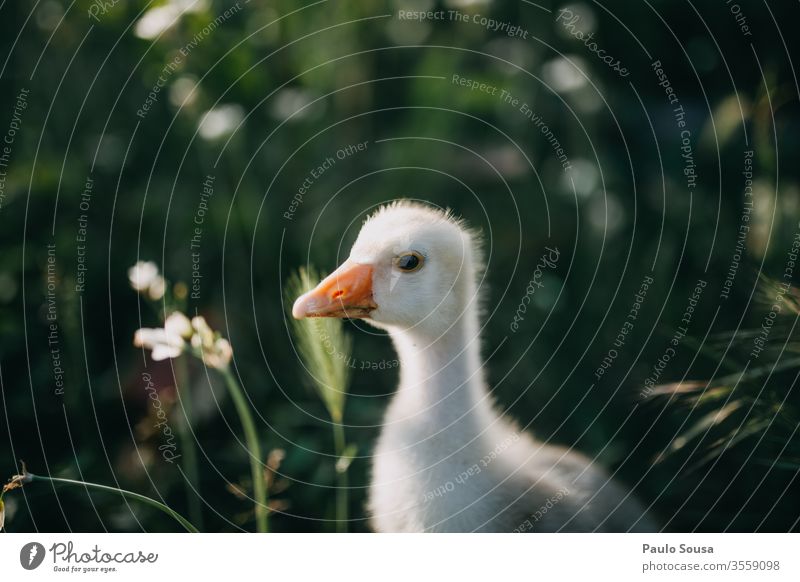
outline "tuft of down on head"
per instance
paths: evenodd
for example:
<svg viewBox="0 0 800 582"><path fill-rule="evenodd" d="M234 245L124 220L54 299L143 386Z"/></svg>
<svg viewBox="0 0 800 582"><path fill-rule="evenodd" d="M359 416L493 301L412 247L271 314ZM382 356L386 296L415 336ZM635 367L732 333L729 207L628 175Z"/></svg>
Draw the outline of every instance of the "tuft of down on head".
<svg viewBox="0 0 800 582"><path fill-rule="evenodd" d="M406 200L398 200L382 206L365 219L358 237L351 250L350 259L356 259L357 254L366 255L392 243L398 253L413 242L422 245L432 244L453 245L457 242L471 255L476 274L483 271L483 243L480 231L471 229L464 220L456 216L450 208L443 209L418 202Z"/></svg>

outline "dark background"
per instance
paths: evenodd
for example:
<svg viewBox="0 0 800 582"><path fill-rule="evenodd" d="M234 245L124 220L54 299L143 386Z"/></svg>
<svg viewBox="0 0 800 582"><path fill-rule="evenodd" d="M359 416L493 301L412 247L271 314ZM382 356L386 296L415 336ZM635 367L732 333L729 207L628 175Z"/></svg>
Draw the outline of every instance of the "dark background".
<svg viewBox="0 0 800 582"><path fill-rule="evenodd" d="M785 531L798 528L800 455L792 332L796 314L784 309L770 338L773 348L748 369L779 364L780 373L744 379L731 394L746 403L724 420L712 415L734 400L703 401L695 408L681 397L640 398L641 386L669 344L699 278L707 282L687 334L659 381L718 378L742 372L767 307L757 302L758 273L781 279L800 213L798 109L796 3L740 1L753 36L744 36L725 2L587 2L574 8L602 48L622 61L631 74L622 79L554 20L561 3L492 2L429 4L520 25L529 38L511 39L473 23L399 21L398 10L425 7L427 2L295 2L250 0L185 55L143 119L136 115L168 62L231 4L215 0L181 17L155 40L136 36L136 21L160 3L120 2L94 21L87 16L90 2L0 3L0 135L6 132L21 87L31 91L12 150L0 214L0 373L2 381L0 473L10 478L24 458L30 471L119 486L162 498L185 515L186 492L180 471L161 460L140 375L146 365L166 403L175 399L170 362L145 362L130 340L138 326L158 326L159 316L128 286L127 269L139 258L157 262L171 282L192 281L190 239L204 178L216 176L203 229L201 297L187 303L233 342L237 374L254 405L264 450L285 449L271 527L275 531L333 531L333 444L324 408L295 354L287 325L281 290L290 271L309 261L328 271L344 258L370 208L392 199L413 197L451 208L485 233L489 258L484 351L497 404L542 438L575 446L616 472L670 530ZM251 507L225 485L248 486L238 420L213 375L192 361L187 395L195 401L205 531L253 530ZM36 483L6 496L8 531L174 531L170 518L116 497ZM366 531L364 506L371 448L398 372L394 370L354 370L346 414L348 440L360 446L350 471L350 531ZM450 83L453 73L506 89L543 117L573 164L565 173L542 133L510 104ZM55 395L46 317L47 244L56 244L58 326L66 384L63 398ZM745 248L728 300L719 296L732 261L742 214L744 151L754 150L754 206ZM697 174L697 187L687 189L680 137L671 108L650 64L659 59L686 113ZM508 328L546 244L562 252L516 334ZM655 277L629 339L600 381L594 375L624 321L645 274ZM88 175L95 181L88 216L86 288L76 294L78 205ZM310 187L290 221L283 216L308 173L343 146L365 141L368 149L337 162ZM358 361L394 359L390 343L349 325ZM197 134L204 112L223 105L220 137ZM180 105L194 83L194 97Z"/></svg>

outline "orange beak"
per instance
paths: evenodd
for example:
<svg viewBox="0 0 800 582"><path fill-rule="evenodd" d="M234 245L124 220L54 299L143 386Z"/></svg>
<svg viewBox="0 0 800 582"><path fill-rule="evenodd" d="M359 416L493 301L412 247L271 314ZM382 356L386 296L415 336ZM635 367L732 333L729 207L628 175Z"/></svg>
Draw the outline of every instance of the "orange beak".
<svg viewBox="0 0 800 582"><path fill-rule="evenodd" d="M361 264L347 260L335 271L319 283L317 287L299 297L293 305L292 314L296 319L314 317L364 318L369 316L370 312L377 307L373 299L372 280L373 266L368 264Z"/></svg>

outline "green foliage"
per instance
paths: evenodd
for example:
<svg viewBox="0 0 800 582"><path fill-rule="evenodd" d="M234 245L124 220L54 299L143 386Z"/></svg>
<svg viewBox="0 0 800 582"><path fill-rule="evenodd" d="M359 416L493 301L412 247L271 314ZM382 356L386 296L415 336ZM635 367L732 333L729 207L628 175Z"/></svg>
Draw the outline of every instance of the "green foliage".
<svg viewBox="0 0 800 582"><path fill-rule="evenodd" d="M740 4L755 35L746 42L725 3L693 3L703 22L679 2L577 3L591 15L595 42L631 70L623 80L554 21L559 2L433 2L432 9L455 9L518 25L530 33L520 40L469 22L408 22L395 16L417 2L307 2L252 0L204 33L235 2L208 0L150 39L135 34L140 18L172 2L117 1L95 20L86 13L97 2L39 2L0 2L0 140L5 137L21 89L30 93L0 186L0 415L0 474L11 474L20 458L56 477L111 484L158 499L198 524L186 491L198 490L204 531L233 531L253 525L252 505L235 493L252 491L253 475L241 443L236 406L250 409L263 453L285 450L271 500L271 531L324 531L347 510L350 531L368 531L365 510L370 457L399 370L369 365L396 359L389 339L333 319L287 323L285 283L296 267L311 262L330 271L342 261L370 209L389 200L412 196L453 210L487 235L486 312L482 338L492 396L522 427L596 457L677 530L797 530L800 511L796 334L789 304L758 360L743 370L766 311L753 305L754 272L781 277L800 212L800 111L790 53L797 3ZM5 495L6 530L20 531L172 530L171 516L72 487L52 491L43 484L25 495ZM235 348L232 370L243 391L232 400L218 375L175 371L169 362L151 362L129 340L136 329L160 321L176 306L190 316L201 313ZM146 371L174 428L185 411L198 452L196 471L163 461L154 408L141 379ZM680 323L690 291L700 276L709 282L689 331L658 383L681 383L680 391L642 402L640 389ZM188 284L156 305L157 315L128 286L127 269L138 260L154 260L169 281ZM453 84L453 74L508 91L542 116L575 168L566 174L546 136L514 106L492 95ZM651 64L659 59L686 114L698 177L695 189L687 191L680 128ZM558 247L563 258L530 303L517 333L508 332L544 246ZM655 280L619 355L599 381L594 376L617 336L645 273ZM753 150L753 207L743 248L735 250L742 221L744 151ZM728 299L718 298L736 252L741 257ZM366 140L367 150L340 160L337 150ZM310 285L315 273L295 275L291 296ZM63 395L55 393L54 348L63 372ZM337 161L318 180L311 175L330 157ZM349 501L339 494L343 477L349 479ZM213 195L203 192L211 175Z"/></svg>

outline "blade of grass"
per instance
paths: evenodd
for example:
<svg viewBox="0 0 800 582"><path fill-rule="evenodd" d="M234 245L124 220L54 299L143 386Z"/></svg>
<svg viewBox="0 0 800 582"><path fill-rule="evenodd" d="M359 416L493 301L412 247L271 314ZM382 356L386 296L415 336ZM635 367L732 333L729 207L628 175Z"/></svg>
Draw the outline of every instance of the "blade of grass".
<svg viewBox="0 0 800 582"><path fill-rule="evenodd" d="M31 481L36 481L49 482L54 484L75 485L119 494L132 499L142 502L163 512L177 521L188 531L194 533L199 533L195 526L176 511L164 504L156 500L141 494L126 490L90 482L61 478L37 475L28 473L26 476Z"/></svg>

